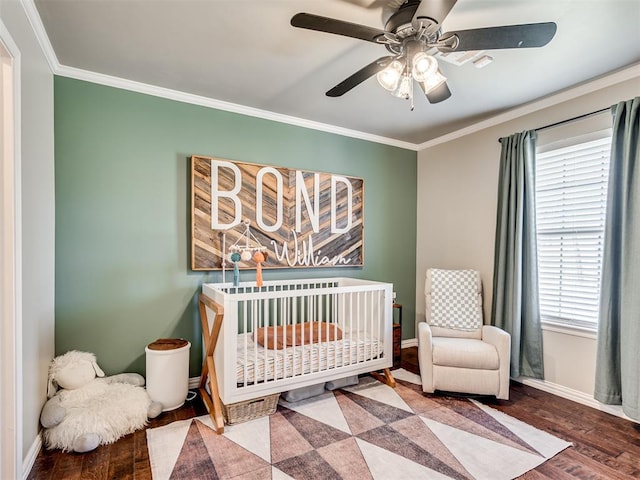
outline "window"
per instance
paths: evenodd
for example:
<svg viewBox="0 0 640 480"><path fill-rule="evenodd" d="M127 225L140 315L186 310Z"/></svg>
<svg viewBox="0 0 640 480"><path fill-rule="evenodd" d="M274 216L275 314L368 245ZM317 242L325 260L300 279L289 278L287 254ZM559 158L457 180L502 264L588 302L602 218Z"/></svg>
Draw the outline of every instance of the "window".
<svg viewBox="0 0 640 480"><path fill-rule="evenodd" d="M593 329L597 328L608 175L611 138L611 132L607 131L592 135L586 142L584 137L569 145L566 140L562 146L552 145L539 149L536 158L536 211L540 307L542 321Z"/></svg>

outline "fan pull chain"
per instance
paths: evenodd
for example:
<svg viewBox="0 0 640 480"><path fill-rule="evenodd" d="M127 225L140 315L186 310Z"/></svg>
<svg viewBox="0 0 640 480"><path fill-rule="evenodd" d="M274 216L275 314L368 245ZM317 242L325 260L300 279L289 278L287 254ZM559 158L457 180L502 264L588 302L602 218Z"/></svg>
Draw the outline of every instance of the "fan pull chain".
<svg viewBox="0 0 640 480"><path fill-rule="evenodd" d="M410 96L410 111L414 111L414 91L415 85L414 87L414 82L412 82L409 96Z"/></svg>

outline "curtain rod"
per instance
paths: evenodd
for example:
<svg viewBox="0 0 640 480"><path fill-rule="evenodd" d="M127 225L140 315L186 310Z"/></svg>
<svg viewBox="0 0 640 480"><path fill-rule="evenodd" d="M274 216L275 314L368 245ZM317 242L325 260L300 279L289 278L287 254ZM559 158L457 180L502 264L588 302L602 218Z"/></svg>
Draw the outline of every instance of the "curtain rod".
<svg viewBox="0 0 640 480"><path fill-rule="evenodd" d="M610 110L610 107L606 107L598 110L581 115L564 120L551 124L536 128L535 131L539 131L575 121L593 116Z"/></svg>
<svg viewBox="0 0 640 480"><path fill-rule="evenodd" d="M534 129L535 132L539 131L572 122L593 116L610 110L610 107L606 107L601 109L584 114L567 119L557 122L540 127ZM501 143L501 138L497 140Z"/></svg>

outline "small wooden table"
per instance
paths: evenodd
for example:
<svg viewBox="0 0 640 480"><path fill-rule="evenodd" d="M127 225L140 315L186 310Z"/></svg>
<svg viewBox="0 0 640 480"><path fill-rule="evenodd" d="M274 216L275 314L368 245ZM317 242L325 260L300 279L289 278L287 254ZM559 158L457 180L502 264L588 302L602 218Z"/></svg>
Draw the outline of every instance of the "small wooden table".
<svg viewBox="0 0 640 480"><path fill-rule="evenodd" d="M397 303L393 303L393 310L398 309L398 323L395 322L395 316L394 314L393 331L393 368L400 368L401 364L401 352L402 330L402 304Z"/></svg>

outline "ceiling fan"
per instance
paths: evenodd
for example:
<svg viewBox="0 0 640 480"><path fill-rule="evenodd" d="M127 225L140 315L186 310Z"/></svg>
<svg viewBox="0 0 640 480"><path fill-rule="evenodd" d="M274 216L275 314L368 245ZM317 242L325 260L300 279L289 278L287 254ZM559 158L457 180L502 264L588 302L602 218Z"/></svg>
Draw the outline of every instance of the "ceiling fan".
<svg viewBox="0 0 640 480"><path fill-rule="evenodd" d="M419 85L430 103L438 103L450 97L451 93L434 55L441 53L539 47L546 45L555 35L557 27L553 22L502 26L443 32L440 26L458 0L406 0L386 22L384 30L308 13L298 13L291 18L291 26L350 37L384 45L391 55L380 57L356 72L325 93L330 97L340 97L375 74L379 83L397 97L411 99L411 109L413 109L413 80Z"/></svg>

